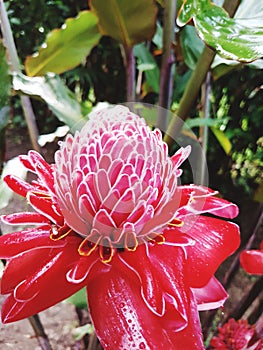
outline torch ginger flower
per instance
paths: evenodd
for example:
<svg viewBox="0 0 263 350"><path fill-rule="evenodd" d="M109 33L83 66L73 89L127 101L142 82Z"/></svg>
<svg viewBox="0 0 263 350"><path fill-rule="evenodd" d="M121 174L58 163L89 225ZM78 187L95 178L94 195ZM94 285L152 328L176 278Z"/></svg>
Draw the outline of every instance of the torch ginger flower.
<svg viewBox="0 0 263 350"><path fill-rule="evenodd" d="M248 324L247 320L236 320L232 318L221 327L218 328L218 335L213 337L211 340L209 349L214 350L262 350L263 343L263 339L259 339L259 337L256 331L255 327Z"/></svg>
<svg viewBox="0 0 263 350"><path fill-rule="evenodd" d="M74 136L68 135L55 155L55 163L50 165L36 152L30 151L27 156L20 156L21 163L38 177L31 184L10 175L4 179L11 189L26 198L35 211L7 215L2 218L4 222L11 224L35 224L35 227L8 234L0 238L0 257L8 260L1 282L1 294L9 294L2 308L2 319L5 323L22 319L54 305L86 286L90 312L97 335L105 349L203 349L198 311L221 306L228 295L213 275L220 263L237 249L239 242L239 231L237 225L214 217L200 215L206 213L232 219L239 211L234 204L215 196L217 192L205 187L192 185L178 186L178 178L181 174L179 167L190 153L190 147L182 148L170 158L159 130L151 131L144 121L124 107L117 107L93 113L84 128Z"/></svg>

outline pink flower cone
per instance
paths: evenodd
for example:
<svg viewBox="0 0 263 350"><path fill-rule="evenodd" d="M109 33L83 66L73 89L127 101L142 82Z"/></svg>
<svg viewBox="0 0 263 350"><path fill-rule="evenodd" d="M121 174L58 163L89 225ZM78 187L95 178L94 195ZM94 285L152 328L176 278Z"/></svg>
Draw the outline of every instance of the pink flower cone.
<svg viewBox="0 0 263 350"><path fill-rule="evenodd" d="M1 294L9 294L2 308L2 321L7 323L27 317L60 302L86 285L91 316L98 336L105 349L203 349L198 311L222 306L228 295L213 275L221 262L236 250L239 245L239 231L237 225L214 217L201 215L207 213L226 218L234 218L239 211L235 205L216 196L217 192L205 187L192 185L178 186L178 178L181 174L179 167L189 154L190 147L182 148L170 159L159 130L151 131L142 119L132 113L125 107L119 106L92 114L85 127L73 137L68 135L55 156L55 164L50 165L36 152L30 151L27 156L20 156L21 163L38 177L31 184L12 176L6 176L5 181L15 192L27 198L35 212L18 213L4 216L3 221L10 224L34 224L34 227L0 237L0 257L8 260L1 282Z"/></svg>

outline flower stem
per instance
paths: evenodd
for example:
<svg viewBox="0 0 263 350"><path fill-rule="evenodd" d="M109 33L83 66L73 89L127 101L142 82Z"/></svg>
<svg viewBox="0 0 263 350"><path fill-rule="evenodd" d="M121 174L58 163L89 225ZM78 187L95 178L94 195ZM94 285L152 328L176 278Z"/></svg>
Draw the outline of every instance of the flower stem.
<svg viewBox="0 0 263 350"><path fill-rule="evenodd" d="M173 86L172 68L175 61L173 52L172 47L172 43L175 41L174 34L177 0L164 0L164 15L163 38L163 51L161 71L159 100L157 104L165 109L170 109ZM158 115L157 126L161 131L166 131L168 122L167 113L162 113L163 109L160 109Z"/></svg>
<svg viewBox="0 0 263 350"><path fill-rule="evenodd" d="M52 348L47 335L46 334L44 330L44 328L38 315L39 314L37 314L28 318L29 321L31 325L34 330L36 336L38 340L40 346L42 350L52 350Z"/></svg>
<svg viewBox="0 0 263 350"><path fill-rule="evenodd" d="M179 134L183 124L181 120L185 121L193 104L196 100L198 96L201 86L212 63L216 54L217 53L208 47L206 45L197 62L196 67L191 76L188 82L183 95L180 101L178 109L175 117L171 121L168 127L166 135L164 137L164 141L171 147L177 135ZM228 12L230 17L233 17L240 3L240 0L225 0L223 5L224 9Z"/></svg>
<svg viewBox="0 0 263 350"><path fill-rule="evenodd" d="M198 184L203 185L204 185L208 182L208 178L206 158L208 143L208 127L209 126L205 125L204 126L200 126L199 131L199 136L201 147L199 156L201 160L197 163L200 164L199 170L197 174L198 176L196 180ZM206 80L204 84L203 83L201 102L202 100L202 109L201 114L200 112L202 118L207 120L209 118L210 112L210 103L211 81L211 75L210 70L207 74Z"/></svg>
<svg viewBox="0 0 263 350"><path fill-rule="evenodd" d="M135 102L135 60L133 52L133 47L130 47L121 45L121 50L124 62L126 73L126 96L127 102Z"/></svg>
<svg viewBox="0 0 263 350"><path fill-rule="evenodd" d="M11 69L12 73L21 71L20 64L12 32L10 24L8 17L3 0L0 0L0 22L4 45L6 47L8 58L8 62ZM30 100L28 96L21 96L21 102L25 117L28 129L31 142L33 147L36 151L40 152L40 148L37 141L38 137L38 130L34 114Z"/></svg>

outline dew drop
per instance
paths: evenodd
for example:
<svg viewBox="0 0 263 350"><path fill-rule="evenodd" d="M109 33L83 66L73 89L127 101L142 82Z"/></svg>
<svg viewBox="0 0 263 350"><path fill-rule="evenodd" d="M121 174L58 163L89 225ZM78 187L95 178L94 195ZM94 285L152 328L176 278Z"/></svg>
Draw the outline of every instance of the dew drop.
<svg viewBox="0 0 263 350"><path fill-rule="evenodd" d="M121 302L120 304L120 308L123 308L125 305L125 303Z"/></svg>
<svg viewBox="0 0 263 350"><path fill-rule="evenodd" d="M133 321L130 319L128 319L128 323L131 323Z"/></svg>

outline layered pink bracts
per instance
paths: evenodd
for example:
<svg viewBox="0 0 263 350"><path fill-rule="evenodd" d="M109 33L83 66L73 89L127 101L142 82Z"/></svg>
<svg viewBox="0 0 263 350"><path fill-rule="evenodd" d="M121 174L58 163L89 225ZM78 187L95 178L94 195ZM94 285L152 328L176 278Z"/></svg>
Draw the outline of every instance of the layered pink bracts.
<svg viewBox="0 0 263 350"><path fill-rule="evenodd" d="M237 206L216 196L217 192L208 188L194 185L178 186L179 166L189 155L190 147L181 148L171 159L159 130L151 131L144 121L124 107L118 106L91 115L85 127L73 137L68 135L55 156L55 164L50 165L36 152L30 151L27 156L20 156L21 163L37 177L30 184L13 176L6 176L5 181L12 190L25 197L35 211L19 213L4 216L2 221L14 225L28 224L36 226L0 237L0 257L8 260L1 282L1 294L9 294L2 308L2 322L12 322L36 313L66 298L86 285L90 312L98 336L105 349L203 349L198 310L204 310L221 306L228 295L213 275L220 263L237 249L239 242L239 230L235 224L209 216L200 215L207 213L227 218L234 218L238 212Z"/></svg>

